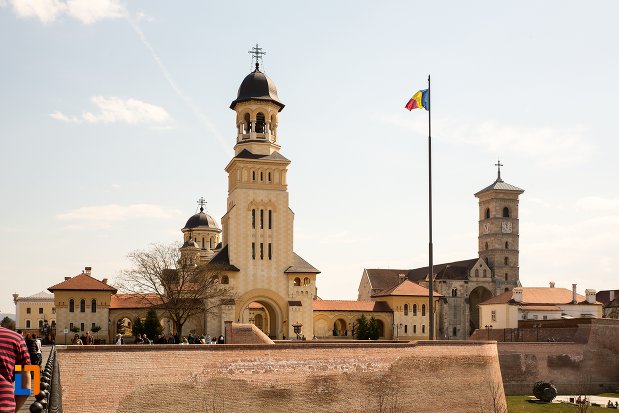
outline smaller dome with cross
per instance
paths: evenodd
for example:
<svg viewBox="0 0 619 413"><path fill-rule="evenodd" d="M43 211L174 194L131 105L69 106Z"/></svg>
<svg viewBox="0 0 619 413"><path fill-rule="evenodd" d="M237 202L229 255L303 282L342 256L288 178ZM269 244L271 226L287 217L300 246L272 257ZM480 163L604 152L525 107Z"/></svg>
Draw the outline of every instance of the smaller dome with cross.
<svg viewBox="0 0 619 413"><path fill-rule="evenodd" d="M245 77L240 86L238 91L237 98L231 103L230 108L233 110L237 103L253 100L269 101L274 103L280 107L279 110L281 111L285 105L279 101L276 87L274 82L262 72L258 69L260 64L256 63L256 69L251 73Z"/></svg>
<svg viewBox="0 0 619 413"><path fill-rule="evenodd" d="M204 212L204 208L202 206L199 212L189 218L185 225L184 230L195 229L201 227L206 227L215 229L219 229L218 225L212 216Z"/></svg>

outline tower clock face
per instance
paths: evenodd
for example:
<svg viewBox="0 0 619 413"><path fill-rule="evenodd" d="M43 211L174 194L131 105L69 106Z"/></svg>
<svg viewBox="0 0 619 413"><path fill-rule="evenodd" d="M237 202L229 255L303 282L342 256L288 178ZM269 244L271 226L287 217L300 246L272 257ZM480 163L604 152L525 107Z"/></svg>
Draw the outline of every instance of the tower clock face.
<svg viewBox="0 0 619 413"><path fill-rule="evenodd" d="M512 223L510 222L502 222L502 232L505 233L512 233Z"/></svg>
<svg viewBox="0 0 619 413"><path fill-rule="evenodd" d="M484 234L488 234L489 232L489 223L484 223L483 226L483 232Z"/></svg>

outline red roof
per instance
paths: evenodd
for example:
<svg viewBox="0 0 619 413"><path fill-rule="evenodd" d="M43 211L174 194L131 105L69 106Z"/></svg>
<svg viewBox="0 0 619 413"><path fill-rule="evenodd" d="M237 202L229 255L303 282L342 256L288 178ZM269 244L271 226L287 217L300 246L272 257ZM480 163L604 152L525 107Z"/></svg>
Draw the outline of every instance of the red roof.
<svg viewBox="0 0 619 413"><path fill-rule="evenodd" d="M420 285L409 280L404 280L403 282L391 288L372 295L372 297L395 296L418 296L429 297L429 291L427 288L420 286ZM441 297L444 296L436 292L432 292L434 297Z"/></svg>
<svg viewBox="0 0 619 413"><path fill-rule="evenodd" d="M163 304L159 296L155 294L115 294L117 295L112 295L110 303L110 309L127 309L148 308Z"/></svg>
<svg viewBox="0 0 619 413"><path fill-rule="evenodd" d="M540 287L519 287L523 290L522 297L522 302L517 303L512 299L513 291L509 291L501 294L479 304L481 305L490 304L499 304L512 303L524 305L537 304L557 305L562 304L572 304L572 291L564 288ZM588 304L584 296L577 294L576 297L577 304ZM595 302L595 304L600 304L599 302Z"/></svg>
<svg viewBox="0 0 619 413"><path fill-rule="evenodd" d="M117 289L84 273L82 273L60 283L48 288L50 292L66 290L100 291L109 291L116 294Z"/></svg>
<svg viewBox="0 0 619 413"><path fill-rule="evenodd" d="M386 302L364 301L340 300L313 300L313 311L350 311L373 312L393 312Z"/></svg>

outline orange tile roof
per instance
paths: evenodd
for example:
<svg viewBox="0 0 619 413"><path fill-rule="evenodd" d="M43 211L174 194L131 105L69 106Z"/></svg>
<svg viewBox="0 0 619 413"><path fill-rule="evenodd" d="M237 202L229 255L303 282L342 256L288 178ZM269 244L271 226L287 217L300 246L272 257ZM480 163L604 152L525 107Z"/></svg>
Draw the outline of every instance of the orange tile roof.
<svg viewBox="0 0 619 413"><path fill-rule="evenodd" d="M313 300L313 311L351 311L374 312L393 312L386 302L342 300Z"/></svg>
<svg viewBox="0 0 619 413"><path fill-rule="evenodd" d="M162 302L158 295L154 294L115 294L117 295L112 295L110 303L110 309L126 309L149 308L155 306L160 305Z"/></svg>
<svg viewBox="0 0 619 413"><path fill-rule="evenodd" d="M427 288L420 286L420 285L409 280L404 280L403 282L387 290L382 291L371 296L373 297L394 296L422 296L426 297L429 296L429 291ZM434 297L442 297L442 295L434 291L433 294Z"/></svg>
<svg viewBox="0 0 619 413"><path fill-rule="evenodd" d="M560 307L551 305L522 305L518 307L525 311L562 311Z"/></svg>
<svg viewBox="0 0 619 413"><path fill-rule="evenodd" d="M53 292L57 290L73 290L96 291L109 291L116 293L117 289L84 273L81 273L60 283L48 288L49 292Z"/></svg>
<svg viewBox="0 0 619 413"><path fill-rule="evenodd" d="M566 304L572 304L572 291L564 288L538 287L520 287L523 291L523 297L522 302L516 304L547 304L551 305ZM512 299L513 291L508 291L492 298L479 305L494 304L515 303ZM576 299L578 304L587 304L586 299L584 296L577 294ZM600 304L598 301L596 304Z"/></svg>

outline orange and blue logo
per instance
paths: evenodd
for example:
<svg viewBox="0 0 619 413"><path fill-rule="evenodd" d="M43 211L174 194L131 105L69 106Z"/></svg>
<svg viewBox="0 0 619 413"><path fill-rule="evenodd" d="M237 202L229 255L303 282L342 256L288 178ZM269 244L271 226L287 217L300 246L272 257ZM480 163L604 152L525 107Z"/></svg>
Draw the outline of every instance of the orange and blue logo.
<svg viewBox="0 0 619 413"><path fill-rule="evenodd" d="M34 384L33 386L35 395L40 393L40 367L36 365L16 365L15 368L15 392L14 392L16 396L30 396L30 388L23 388L23 379L22 374L32 372L34 377L33 378Z"/></svg>

